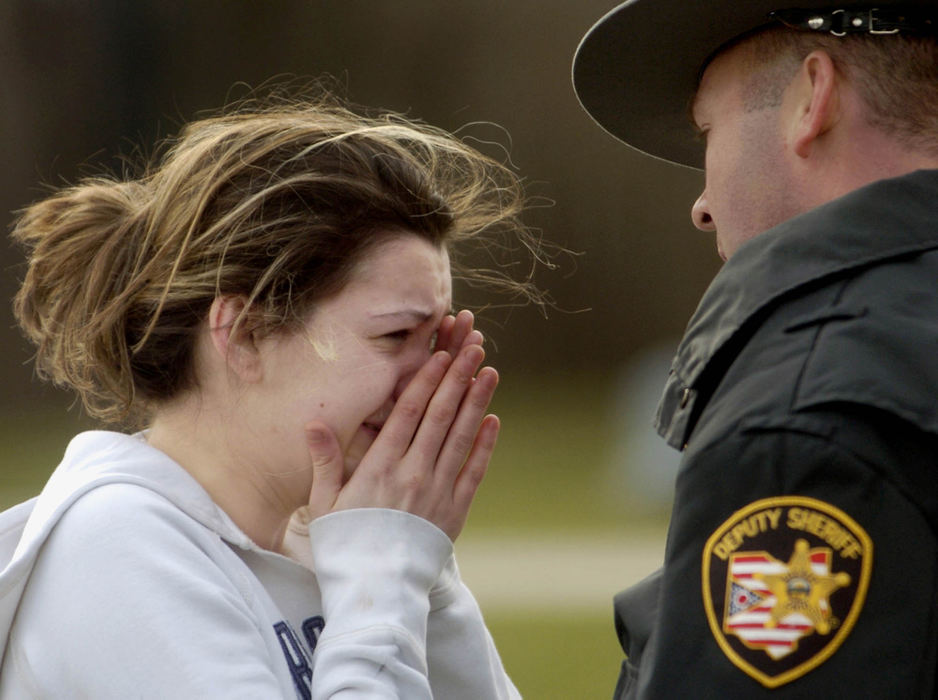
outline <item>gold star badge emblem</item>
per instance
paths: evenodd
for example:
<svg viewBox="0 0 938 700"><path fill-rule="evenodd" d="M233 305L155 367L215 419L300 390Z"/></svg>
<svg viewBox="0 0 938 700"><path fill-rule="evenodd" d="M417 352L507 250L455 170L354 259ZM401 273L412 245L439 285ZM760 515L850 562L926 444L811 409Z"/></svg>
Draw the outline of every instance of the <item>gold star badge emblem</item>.
<svg viewBox="0 0 938 700"><path fill-rule="evenodd" d="M769 614L770 619L766 622L766 627L776 627L782 619L792 614L800 614L809 619L819 634L828 634L830 630L830 608L828 596L837 589L849 585L851 578L848 574L842 572L832 575L819 574L813 570L809 557L809 543L803 539L798 539L795 544L794 551L787 565L787 571L779 574L757 573L753 577L764 582L775 597L776 601Z"/></svg>

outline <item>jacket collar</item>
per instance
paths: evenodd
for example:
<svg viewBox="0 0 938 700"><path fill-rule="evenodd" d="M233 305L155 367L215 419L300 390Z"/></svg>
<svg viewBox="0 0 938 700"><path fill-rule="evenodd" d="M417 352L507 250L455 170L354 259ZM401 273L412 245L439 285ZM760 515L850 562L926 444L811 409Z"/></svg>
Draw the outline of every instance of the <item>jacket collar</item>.
<svg viewBox="0 0 938 700"><path fill-rule="evenodd" d="M938 214L933 203L938 199L938 170L922 170L896 178L875 182L783 223L755 237L739 248L714 279L690 321L671 368L671 372L659 405L656 426L660 434L673 446L681 450L686 440L694 403L700 399L696 383L716 355L750 319L785 295L805 285L834 275L896 257L938 247Z"/></svg>

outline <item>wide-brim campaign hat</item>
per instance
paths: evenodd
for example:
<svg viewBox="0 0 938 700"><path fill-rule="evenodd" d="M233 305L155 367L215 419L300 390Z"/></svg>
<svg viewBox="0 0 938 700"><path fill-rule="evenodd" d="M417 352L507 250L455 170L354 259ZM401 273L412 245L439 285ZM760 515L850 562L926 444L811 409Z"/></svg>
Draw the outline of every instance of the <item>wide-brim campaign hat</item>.
<svg viewBox="0 0 938 700"><path fill-rule="evenodd" d="M607 13L587 32L576 52L573 65L574 90L582 106L603 129L639 151L671 162L702 169L704 145L690 126L690 104L704 66L719 48L741 36L766 26L781 26L780 21L769 13L791 10L806 30L888 32L907 23L903 30L917 31L938 6L935 0L879 0L869 4L849 2L837 6L830 0L793 0L790 6L783 0L628 0ZM908 7L910 18L902 13Z"/></svg>

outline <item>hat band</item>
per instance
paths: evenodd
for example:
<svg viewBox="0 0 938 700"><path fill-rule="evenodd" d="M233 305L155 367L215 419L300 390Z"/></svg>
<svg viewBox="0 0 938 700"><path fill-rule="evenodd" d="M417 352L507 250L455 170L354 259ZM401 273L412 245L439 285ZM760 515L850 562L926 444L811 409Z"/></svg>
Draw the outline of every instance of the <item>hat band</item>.
<svg viewBox="0 0 938 700"><path fill-rule="evenodd" d="M923 34L934 33L938 24L935 12L916 8L890 8L838 9L826 11L816 11L793 8L773 11L768 14L771 19L776 20L793 29L829 33L836 36L843 36L849 34L870 34L874 35L906 33Z"/></svg>

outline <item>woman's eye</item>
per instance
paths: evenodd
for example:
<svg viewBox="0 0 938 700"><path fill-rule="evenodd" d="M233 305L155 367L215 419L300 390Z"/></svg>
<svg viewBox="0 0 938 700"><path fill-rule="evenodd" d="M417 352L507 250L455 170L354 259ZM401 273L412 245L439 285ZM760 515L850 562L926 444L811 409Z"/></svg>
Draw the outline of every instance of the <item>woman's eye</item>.
<svg viewBox="0 0 938 700"><path fill-rule="evenodd" d="M403 341L410 337L411 331L408 329L401 329L384 334L382 337L395 341Z"/></svg>

